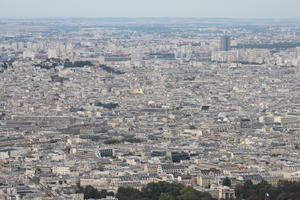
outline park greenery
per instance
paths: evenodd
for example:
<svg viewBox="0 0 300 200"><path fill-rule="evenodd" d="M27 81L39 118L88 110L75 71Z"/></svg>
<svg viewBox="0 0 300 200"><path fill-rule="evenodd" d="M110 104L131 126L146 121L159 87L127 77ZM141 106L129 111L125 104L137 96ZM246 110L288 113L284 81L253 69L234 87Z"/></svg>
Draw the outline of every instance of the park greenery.
<svg viewBox="0 0 300 200"><path fill-rule="evenodd" d="M93 66L93 64L89 61L77 61L73 62L67 61L64 63L64 68L75 68L73 67L77 68L81 68L87 66Z"/></svg>
<svg viewBox="0 0 300 200"><path fill-rule="evenodd" d="M46 59L46 60L37 64L34 64L35 67L39 67L40 68L49 70L61 65L65 68L81 68L87 66L93 66L93 63L90 61L76 61L72 62L69 60L68 59L64 60L53 58L49 58L51 59Z"/></svg>
<svg viewBox="0 0 300 200"><path fill-rule="evenodd" d="M120 106L119 105L118 103L107 103L97 102L96 101L95 106L102 107L108 109L114 109Z"/></svg>
<svg viewBox="0 0 300 200"><path fill-rule="evenodd" d="M84 199L94 198L95 199L100 198L104 198L108 196L114 196L121 200L213 200L212 196L206 192L201 192L196 190L189 186L185 186L182 184L174 182L175 183L170 183L161 181L157 183L150 183L145 186L140 190L130 187L120 187L115 195L113 192L108 192L105 190L99 191L91 186L83 187L78 186L77 193L84 193ZM249 180L242 184L237 185L235 189L236 197L239 200L296 200L300 200L300 182L279 181L276 187L263 180L263 181L257 184L254 184ZM224 178L223 185L231 186L230 179Z"/></svg>
<svg viewBox="0 0 300 200"><path fill-rule="evenodd" d="M239 199L252 200L266 200L264 199L273 200L300 200L300 182L279 181L277 187L273 186L267 182L263 181L257 184L253 184L251 181L247 181L242 185L237 185L236 190L235 188L236 196Z"/></svg>
<svg viewBox="0 0 300 200"><path fill-rule="evenodd" d="M47 59L44 61L33 65L36 67L49 70L54 69L58 66L62 66L65 68L80 68L88 66L94 66L94 64L90 61L75 61L73 62L68 59L63 60L59 59L51 58L52 59ZM105 64L100 64L99 67L100 68L109 73L119 75L125 74L126 73L116 69L115 69ZM5 66L4 64L3 66L7 68L6 64ZM1 65L0 67L2 67Z"/></svg>
<svg viewBox="0 0 300 200"><path fill-rule="evenodd" d="M82 187L78 186L78 188L76 192L79 193L83 193L84 195L84 199L97 199L106 198L108 196L114 196L114 193L112 192L108 192L105 190L98 191L97 189L91 186Z"/></svg>
<svg viewBox="0 0 300 200"><path fill-rule="evenodd" d="M189 186L185 186L179 183L157 182L159 183L150 183L148 184L140 190L130 187L120 187L115 195L111 192L107 194L107 191L99 191L91 186L88 186L84 188L80 187L77 191L77 193L84 193L84 199L93 198L104 198L105 195L110 196L114 196L118 198L118 200L201 200L211 200L213 199L209 193L205 192L201 192L196 190Z"/></svg>
<svg viewBox="0 0 300 200"><path fill-rule="evenodd" d="M68 78L62 77L58 75L52 75L51 78L52 82L59 82L64 83L62 82L67 81L70 79Z"/></svg>
<svg viewBox="0 0 300 200"><path fill-rule="evenodd" d="M118 144L127 142L130 143L141 143L142 141L141 139L135 138L125 138L123 139L109 139L104 141L105 144Z"/></svg>
<svg viewBox="0 0 300 200"><path fill-rule="evenodd" d="M105 71L109 73L116 74L118 75L125 74L124 72L117 70L111 67L104 64L101 64L99 67Z"/></svg>
<svg viewBox="0 0 300 200"><path fill-rule="evenodd" d="M230 187L231 185L231 180L227 177L223 180L222 185L225 186L226 186Z"/></svg>
<svg viewBox="0 0 300 200"><path fill-rule="evenodd" d="M13 60L8 60L10 61L5 61L1 63L0 64L0 73L2 73L10 67L12 67Z"/></svg>

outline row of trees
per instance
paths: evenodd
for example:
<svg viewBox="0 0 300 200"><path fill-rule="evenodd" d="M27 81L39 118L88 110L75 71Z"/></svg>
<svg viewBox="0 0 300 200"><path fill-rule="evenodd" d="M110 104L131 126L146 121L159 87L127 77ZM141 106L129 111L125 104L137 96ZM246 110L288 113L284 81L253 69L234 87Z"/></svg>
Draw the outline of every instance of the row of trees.
<svg viewBox="0 0 300 200"><path fill-rule="evenodd" d="M38 63L40 64L35 64L35 67L38 67L49 70L56 67L63 64L64 68L81 68L87 66L94 66L94 64L90 61L76 61L72 62L68 59L64 60L58 59L47 59L46 62ZM105 71L109 73L114 73L112 74L121 75L126 73L121 71L113 68L104 64L100 64L99 67ZM5 65L1 66L0 64L0 67L4 67L7 68L7 66Z"/></svg>
<svg viewBox="0 0 300 200"><path fill-rule="evenodd" d="M93 63L89 61L77 61L73 62L69 61L69 59L64 60L53 58L49 59L47 59L43 62L34 65L35 67L39 67L43 69L47 69L48 70L53 69L58 66L63 64L64 68L80 68L86 66L93 66Z"/></svg>
<svg viewBox="0 0 300 200"><path fill-rule="evenodd" d="M119 105L118 103L107 103L97 102L96 101L95 106L102 107L107 109L111 109L109 110L114 109L120 106Z"/></svg>
<svg viewBox="0 0 300 200"><path fill-rule="evenodd" d="M83 193L84 195L84 199L97 199L106 198L108 196L114 196L114 193L112 192L108 192L105 190L98 191L97 189L91 186L88 186L84 188L79 186L78 185L77 193Z"/></svg>
<svg viewBox="0 0 300 200"><path fill-rule="evenodd" d="M13 60L9 61L6 61L2 63L0 63L0 73L3 73L7 68L12 67Z"/></svg>
<svg viewBox="0 0 300 200"><path fill-rule="evenodd" d="M106 72L115 74L119 75L126 74L124 72L117 70L111 67L104 64L101 64L99 67L106 71Z"/></svg>
<svg viewBox="0 0 300 200"><path fill-rule="evenodd" d="M137 138L125 138L123 139L109 139L104 141L105 144L118 144L126 142L131 143L141 143L142 141L141 139Z"/></svg>
<svg viewBox="0 0 300 200"><path fill-rule="evenodd" d="M257 184L253 184L251 181L247 181L242 185L238 185L236 188L236 194L237 198L249 200L266 200L264 199L273 200L300 200L300 182L279 181L278 186L276 187L272 186L272 185L265 181L263 181Z"/></svg>
<svg viewBox="0 0 300 200"><path fill-rule="evenodd" d="M108 193L102 190L101 192L91 186L87 186L86 188L79 188L78 193L84 193L84 199L93 198L104 198L107 196L114 196L121 200L201 200L211 200L213 199L209 193L204 192L200 192L196 190L191 187L187 187L179 183L157 182L159 183L150 183L144 187L143 187L141 191L131 187L120 187L115 195L112 192Z"/></svg>
<svg viewBox="0 0 300 200"><path fill-rule="evenodd" d="M141 191L131 187L120 187L115 195L113 192L108 192L105 190L99 191L91 186L88 186L84 188L80 187L77 191L79 193L84 193L84 199L94 198L95 199L104 198L108 196L114 196L121 200L213 200L212 196L206 192L200 192L189 186L185 186L179 183L157 182L159 183L150 183L144 187L143 187ZM263 181L257 184L254 184L250 181L246 181L245 183L237 186L235 190L237 199L250 200L300 200L300 182L279 181L278 185L279 186L275 187L265 181ZM226 178L223 185L228 185L232 184Z"/></svg>
<svg viewBox="0 0 300 200"><path fill-rule="evenodd" d="M79 61L71 62L67 60L66 62L65 60L64 67L65 68L69 68L76 67L74 68L78 67L80 68L86 66L93 66L93 64L89 61Z"/></svg>

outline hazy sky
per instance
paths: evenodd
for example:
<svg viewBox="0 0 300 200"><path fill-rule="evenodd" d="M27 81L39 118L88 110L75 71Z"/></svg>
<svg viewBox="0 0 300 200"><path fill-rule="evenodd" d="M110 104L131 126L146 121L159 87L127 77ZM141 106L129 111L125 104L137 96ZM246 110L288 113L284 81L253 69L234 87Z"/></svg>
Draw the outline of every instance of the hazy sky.
<svg viewBox="0 0 300 200"><path fill-rule="evenodd" d="M0 17L85 17L207 17L220 18L224 17L241 18L300 18L300 14L299 10L300 6L300 0L0 0Z"/></svg>

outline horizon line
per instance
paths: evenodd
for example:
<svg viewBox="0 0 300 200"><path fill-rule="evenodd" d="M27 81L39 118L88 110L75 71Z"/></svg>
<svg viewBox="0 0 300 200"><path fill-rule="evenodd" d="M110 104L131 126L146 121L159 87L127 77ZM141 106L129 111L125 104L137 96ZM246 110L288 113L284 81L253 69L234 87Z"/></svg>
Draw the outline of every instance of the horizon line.
<svg viewBox="0 0 300 200"><path fill-rule="evenodd" d="M268 17L264 18L246 17L202 17L160 17L162 16L156 17L111 17L86 17L82 16L78 17L74 17L70 16L66 17L54 16L45 17L47 16L41 17L37 16L31 17L25 17L20 16L16 17L0 17L0 20L7 19L13 19L17 20L28 19L217 19L215 20L222 19L242 20L300 20L300 17L296 18L289 17L285 18L272 18Z"/></svg>

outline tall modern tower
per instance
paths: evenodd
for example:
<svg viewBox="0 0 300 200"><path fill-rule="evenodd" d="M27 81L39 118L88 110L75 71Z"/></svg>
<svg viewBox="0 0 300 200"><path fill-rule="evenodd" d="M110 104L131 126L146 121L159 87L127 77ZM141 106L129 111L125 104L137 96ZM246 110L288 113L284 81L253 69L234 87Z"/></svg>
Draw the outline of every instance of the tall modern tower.
<svg viewBox="0 0 300 200"><path fill-rule="evenodd" d="M296 47L296 58L299 59L300 59L300 47Z"/></svg>
<svg viewBox="0 0 300 200"><path fill-rule="evenodd" d="M230 37L228 36L222 36L220 39L220 50L223 51L229 51L231 47L230 42L231 44L230 39Z"/></svg>

